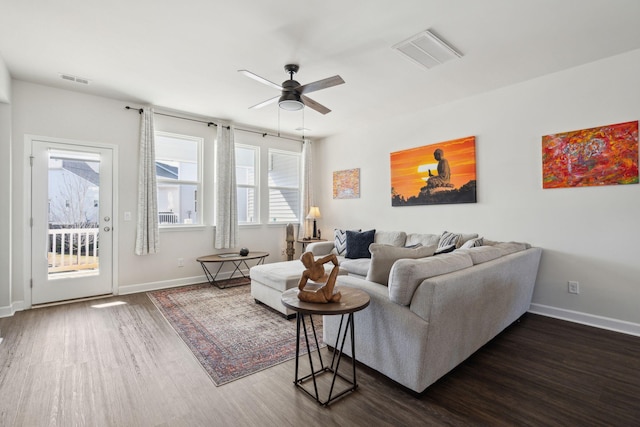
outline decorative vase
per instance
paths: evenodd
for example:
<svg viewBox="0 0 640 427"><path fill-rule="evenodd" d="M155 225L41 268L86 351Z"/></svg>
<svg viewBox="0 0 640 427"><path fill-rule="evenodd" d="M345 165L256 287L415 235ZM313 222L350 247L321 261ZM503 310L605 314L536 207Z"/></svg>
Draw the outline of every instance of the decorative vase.
<svg viewBox="0 0 640 427"><path fill-rule="evenodd" d="M249 253L249 249L245 248L241 248L239 252L240 255L243 256L247 256Z"/></svg>

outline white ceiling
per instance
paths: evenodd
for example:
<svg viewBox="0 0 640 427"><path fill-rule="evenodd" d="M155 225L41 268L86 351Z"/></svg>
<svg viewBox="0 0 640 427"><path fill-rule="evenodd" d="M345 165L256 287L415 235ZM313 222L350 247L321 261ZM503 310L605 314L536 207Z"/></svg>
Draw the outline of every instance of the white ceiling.
<svg viewBox="0 0 640 427"><path fill-rule="evenodd" d="M135 0L0 0L0 54L14 78L120 99L127 103L149 104L290 134L304 124L307 136L320 137L338 133L350 126L382 121L389 117L431 107L640 48L640 0L311 0L297 1L269 0ZM247 108L279 93L236 72L244 68L279 84L288 78L283 68L288 62L301 65L296 79L302 84L339 74L347 83L308 95L334 111L324 116L305 107L304 113L280 111L275 103L258 111ZM462 58L426 71L399 55L391 46L427 29L432 29L463 54ZM60 72L90 79L91 85L83 86L60 79Z"/></svg>

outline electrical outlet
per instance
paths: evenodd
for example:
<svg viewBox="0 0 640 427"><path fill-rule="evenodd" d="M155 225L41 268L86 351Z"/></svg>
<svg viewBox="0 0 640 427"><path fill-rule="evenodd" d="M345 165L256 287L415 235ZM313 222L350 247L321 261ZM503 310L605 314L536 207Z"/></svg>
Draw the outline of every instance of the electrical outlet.
<svg viewBox="0 0 640 427"><path fill-rule="evenodd" d="M569 281L568 284L568 292L572 294L579 294L579 282L575 281Z"/></svg>
<svg viewBox="0 0 640 427"><path fill-rule="evenodd" d="M282 248L281 251L281 255L284 256L286 255L286 252L284 248Z"/></svg>
<svg viewBox="0 0 640 427"><path fill-rule="evenodd" d="M178 258L178 267L184 267L184 259L182 258Z"/></svg>

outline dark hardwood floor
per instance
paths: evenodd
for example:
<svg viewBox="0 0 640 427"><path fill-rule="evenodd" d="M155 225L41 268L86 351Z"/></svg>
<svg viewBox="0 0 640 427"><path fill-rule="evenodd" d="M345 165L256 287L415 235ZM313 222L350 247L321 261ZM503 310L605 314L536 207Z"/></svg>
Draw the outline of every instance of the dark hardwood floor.
<svg viewBox="0 0 640 427"><path fill-rule="evenodd" d="M0 346L0 426L83 426L413 426L436 425L627 426L640 425L640 338L528 314L419 396L412 393L366 367L358 367L359 390L323 409L292 385L294 362L290 361L220 387L214 385L187 348L144 293L98 301L122 300L128 304L104 308L92 308L96 300L18 312L14 317L0 319L0 326L4 339Z"/></svg>

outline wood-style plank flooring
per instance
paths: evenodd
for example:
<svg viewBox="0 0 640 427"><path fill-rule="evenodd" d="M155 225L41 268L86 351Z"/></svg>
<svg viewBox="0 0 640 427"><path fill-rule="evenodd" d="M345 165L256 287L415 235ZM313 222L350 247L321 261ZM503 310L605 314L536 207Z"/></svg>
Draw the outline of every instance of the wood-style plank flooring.
<svg viewBox="0 0 640 427"><path fill-rule="evenodd" d="M220 387L214 385L187 348L144 293L98 301L122 300L128 304L106 308L92 308L96 300L18 312L12 317L0 319L0 327L4 340L0 345L0 426L415 426L436 425L627 426L640 425L640 338L528 314L418 397L367 367L358 367L359 390L326 408L320 407L292 384L294 363L290 361Z"/></svg>

